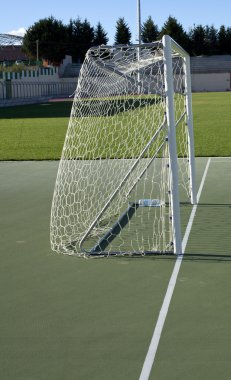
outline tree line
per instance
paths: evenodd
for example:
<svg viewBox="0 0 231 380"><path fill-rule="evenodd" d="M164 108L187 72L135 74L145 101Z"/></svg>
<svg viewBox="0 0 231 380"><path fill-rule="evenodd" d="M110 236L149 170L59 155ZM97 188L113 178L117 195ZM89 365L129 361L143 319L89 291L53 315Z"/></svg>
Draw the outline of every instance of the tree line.
<svg viewBox="0 0 231 380"><path fill-rule="evenodd" d="M51 16L40 20L28 28L23 40L23 50L30 58L34 59L38 58L47 60L54 64L60 62L66 54L71 55L74 62L83 62L87 50L91 47L109 43L107 34L100 21L94 28L87 19L81 20L81 18L71 19L67 25ZM160 30L150 15L142 25L141 30L141 39L143 43L149 43L160 39L164 34L168 34L186 50L191 56L202 55L225 54L231 54L231 27L225 27L223 24L218 30L212 25L194 25L187 33L180 22L175 18L170 15ZM114 44L132 44L131 40L132 36L130 28L123 17L117 20L115 27L115 31Z"/></svg>

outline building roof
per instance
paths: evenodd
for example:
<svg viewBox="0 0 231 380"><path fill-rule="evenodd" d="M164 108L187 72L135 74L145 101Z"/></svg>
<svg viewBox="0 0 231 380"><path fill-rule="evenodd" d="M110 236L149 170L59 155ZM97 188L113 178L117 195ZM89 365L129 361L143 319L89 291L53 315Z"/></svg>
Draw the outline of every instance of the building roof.
<svg viewBox="0 0 231 380"><path fill-rule="evenodd" d="M23 37L7 34L1 34L0 32L0 62L6 61L27 60L28 60L28 58L22 51Z"/></svg>
<svg viewBox="0 0 231 380"><path fill-rule="evenodd" d="M0 47L5 46L21 46L23 42L23 37L7 34L1 34L0 32Z"/></svg>

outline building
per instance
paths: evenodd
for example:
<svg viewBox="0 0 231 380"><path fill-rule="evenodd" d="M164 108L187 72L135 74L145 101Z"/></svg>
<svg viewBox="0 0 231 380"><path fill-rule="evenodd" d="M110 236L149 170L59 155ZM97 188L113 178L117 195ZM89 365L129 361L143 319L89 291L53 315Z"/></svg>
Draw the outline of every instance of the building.
<svg viewBox="0 0 231 380"><path fill-rule="evenodd" d="M7 34L0 34L0 63L12 63L16 61L28 61L28 57L26 55L22 50L22 46L23 38L18 36L15 36Z"/></svg>
<svg viewBox="0 0 231 380"><path fill-rule="evenodd" d="M216 55L214 56L203 56L191 57L191 64L192 86L192 92L219 91L231 91L231 55Z"/></svg>

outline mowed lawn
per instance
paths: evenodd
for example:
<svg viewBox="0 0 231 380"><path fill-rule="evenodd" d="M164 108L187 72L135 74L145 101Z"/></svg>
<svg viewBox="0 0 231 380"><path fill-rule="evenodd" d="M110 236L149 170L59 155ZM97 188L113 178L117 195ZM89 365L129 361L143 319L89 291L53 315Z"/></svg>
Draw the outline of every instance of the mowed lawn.
<svg viewBox="0 0 231 380"><path fill-rule="evenodd" d="M60 157L71 110L72 102L66 101L64 102L53 102L42 104L16 106L0 108L0 160L49 160L61 158Z"/></svg>
<svg viewBox="0 0 231 380"><path fill-rule="evenodd" d="M53 102L42 104L0 108L0 160L46 160L59 159L60 157L71 110L72 102L67 101L63 102ZM195 138L195 156L231 156L231 93L226 92L224 93L197 93L193 94L194 131ZM150 110L156 105L151 105Z"/></svg>
<svg viewBox="0 0 231 380"><path fill-rule="evenodd" d="M227 156L231 156L231 92L219 92L217 93L197 93L193 94L193 106L194 124L195 146L195 156L203 156L214 157L219 156L223 157Z"/></svg>

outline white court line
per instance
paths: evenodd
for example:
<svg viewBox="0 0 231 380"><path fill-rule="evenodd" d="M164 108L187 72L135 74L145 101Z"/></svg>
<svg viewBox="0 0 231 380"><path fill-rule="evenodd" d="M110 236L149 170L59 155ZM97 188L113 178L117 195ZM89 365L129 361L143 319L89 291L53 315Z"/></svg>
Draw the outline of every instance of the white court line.
<svg viewBox="0 0 231 380"><path fill-rule="evenodd" d="M185 233L182 243L182 254L177 257L171 277L168 286L158 318L153 334L147 354L143 365L139 380L148 380L150 375L151 371L155 358L156 353L167 314L179 272L190 233L193 223L197 208L197 203L193 206ZM211 158L209 158L206 165L197 196L197 202L198 204L200 198L205 181L211 160Z"/></svg>

